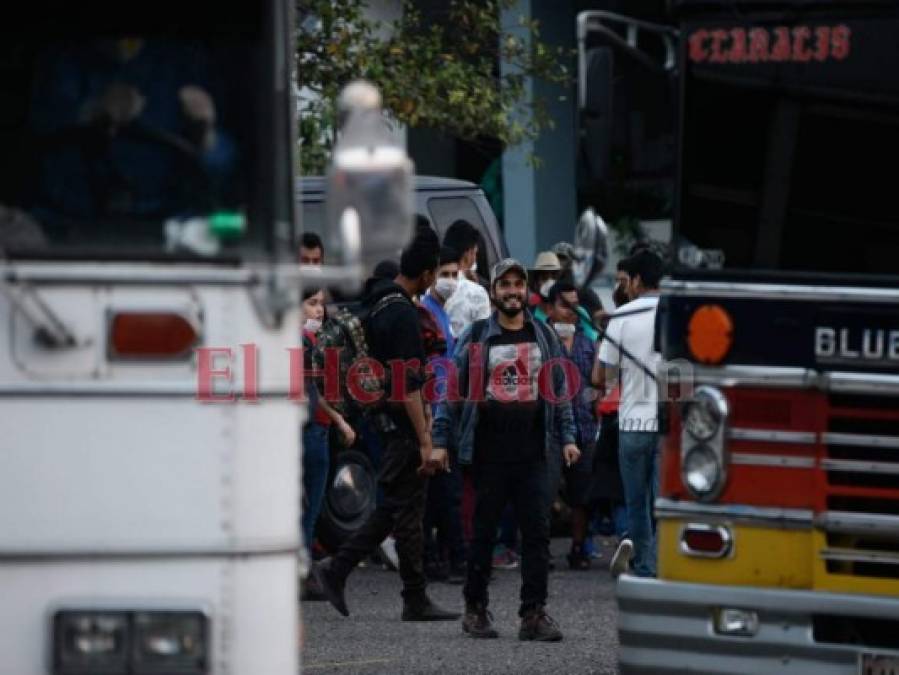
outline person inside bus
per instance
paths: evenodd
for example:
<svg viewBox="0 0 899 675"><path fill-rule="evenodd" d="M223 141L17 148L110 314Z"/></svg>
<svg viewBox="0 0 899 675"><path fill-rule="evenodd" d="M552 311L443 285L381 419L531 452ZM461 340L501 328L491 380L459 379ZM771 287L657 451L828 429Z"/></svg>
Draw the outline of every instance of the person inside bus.
<svg viewBox="0 0 899 675"><path fill-rule="evenodd" d="M46 222L112 217L138 220L166 218L188 211L209 212L226 189L236 165L237 148L230 135L219 126L213 72L203 48L171 41L124 38L99 40L82 44L52 46L39 55L36 66L29 123L38 145L41 162L37 177L35 217Z"/></svg>

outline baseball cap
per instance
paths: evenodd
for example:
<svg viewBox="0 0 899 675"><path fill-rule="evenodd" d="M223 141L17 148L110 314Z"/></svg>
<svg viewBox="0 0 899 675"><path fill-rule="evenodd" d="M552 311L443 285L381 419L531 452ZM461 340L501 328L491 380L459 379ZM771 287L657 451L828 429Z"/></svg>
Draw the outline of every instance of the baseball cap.
<svg viewBox="0 0 899 675"><path fill-rule="evenodd" d="M490 280L491 286L500 278L511 270L516 270L520 272L526 280L528 275L525 267L517 260L513 258L506 258L498 262L492 267Z"/></svg>

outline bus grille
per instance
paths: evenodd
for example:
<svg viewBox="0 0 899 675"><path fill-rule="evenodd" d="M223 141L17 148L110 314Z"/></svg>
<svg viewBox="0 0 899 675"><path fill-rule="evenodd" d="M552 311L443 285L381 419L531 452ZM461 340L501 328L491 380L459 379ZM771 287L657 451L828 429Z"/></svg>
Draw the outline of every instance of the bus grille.
<svg viewBox="0 0 899 675"><path fill-rule="evenodd" d="M843 514L859 527L827 532L827 548L821 552L829 572L879 578L899 578L899 525L891 525L899 522L899 399L892 397L845 395L831 395L826 433L822 437L824 452L820 468L825 472L827 491L826 504L829 513ZM866 531L865 520L878 521L881 526L875 531Z"/></svg>

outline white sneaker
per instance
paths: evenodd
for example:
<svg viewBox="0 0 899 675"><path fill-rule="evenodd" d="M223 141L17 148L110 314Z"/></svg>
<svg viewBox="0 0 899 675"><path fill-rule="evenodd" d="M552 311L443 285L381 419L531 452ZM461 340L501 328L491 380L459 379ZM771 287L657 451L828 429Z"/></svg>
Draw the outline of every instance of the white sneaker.
<svg viewBox="0 0 899 675"><path fill-rule="evenodd" d="M396 548L396 542L393 536L389 536L378 546L386 567L392 571L398 571L399 567L399 560Z"/></svg>
<svg viewBox="0 0 899 675"><path fill-rule="evenodd" d="M629 570L630 561L633 554L633 542L629 539L625 538L620 543L610 562L610 572L612 577L616 578Z"/></svg>

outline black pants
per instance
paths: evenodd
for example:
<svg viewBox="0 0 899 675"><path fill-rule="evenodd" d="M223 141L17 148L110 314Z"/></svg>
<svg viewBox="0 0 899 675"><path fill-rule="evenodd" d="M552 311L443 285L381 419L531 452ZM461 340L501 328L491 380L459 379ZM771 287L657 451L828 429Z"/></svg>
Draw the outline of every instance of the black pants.
<svg viewBox="0 0 899 675"><path fill-rule="evenodd" d="M488 589L496 533L505 505L510 502L513 506L522 537L521 573L522 577L520 616L530 609L546 603L549 565L549 511L547 497L548 475L546 461L519 463L475 464L472 472L476 498L473 526L474 531L464 595L467 603L485 605L489 602Z"/></svg>
<svg viewBox="0 0 899 675"><path fill-rule="evenodd" d="M331 569L344 579L361 560L371 554L388 535L393 533L399 559L404 598L417 598L423 595L426 585L422 562L423 548L423 535L422 524L427 484L427 479L418 475L417 470L421 463L418 443L403 435L393 435L385 438L379 477L384 498L363 526L344 542L334 557Z"/></svg>
<svg viewBox="0 0 899 675"><path fill-rule="evenodd" d="M451 456L451 472L439 472L429 479L424 524L425 553L434 560L442 559L444 552L448 554L450 563L461 566L465 560L465 554L462 530L461 505L463 482L461 470L455 458ZM435 528L437 531L436 542L432 532Z"/></svg>

